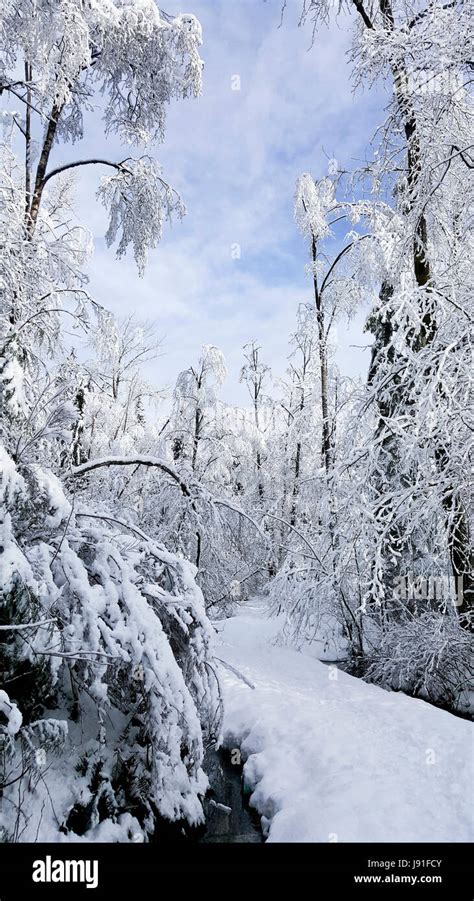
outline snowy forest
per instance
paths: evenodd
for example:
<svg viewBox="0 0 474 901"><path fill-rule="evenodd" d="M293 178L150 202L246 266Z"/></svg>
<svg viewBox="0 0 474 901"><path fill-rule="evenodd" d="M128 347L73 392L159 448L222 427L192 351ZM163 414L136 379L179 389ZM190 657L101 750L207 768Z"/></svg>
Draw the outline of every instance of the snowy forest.
<svg viewBox="0 0 474 901"><path fill-rule="evenodd" d="M291 186L293 229L305 258L304 282L282 366L275 372L266 347L265 325L240 348L240 406L223 399L227 360L211 334L170 387L149 381L147 365L160 354L160 333L135 315L133 292L128 311L114 316L106 297L92 293L87 272L97 235L78 215L78 179L86 168L93 188L87 203L101 207L108 219L105 243L116 268L132 256L138 293L163 238L172 242L194 214L159 161L170 113L179 106L180 129L206 89L206 33L196 14L162 11L153 0L3 0L0 11L1 174L0 179L0 842L155 842L164 837L202 842L214 822L212 841L231 840L232 806L216 785L234 765L254 824L250 841L464 841L472 834L468 792L472 701L472 609L474 600L472 531L473 124L473 10L468 0L270 0L259 13L284 33L296 21L303 32L301 61L342 24L351 32L347 64L354 92L385 91L376 134L367 131L363 161L325 159L314 121L314 167L322 176L302 172ZM355 378L345 374L335 353L335 334L363 308L368 370ZM120 159L109 150L113 139L128 149ZM91 109L101 126L88 134Z"/></svg>

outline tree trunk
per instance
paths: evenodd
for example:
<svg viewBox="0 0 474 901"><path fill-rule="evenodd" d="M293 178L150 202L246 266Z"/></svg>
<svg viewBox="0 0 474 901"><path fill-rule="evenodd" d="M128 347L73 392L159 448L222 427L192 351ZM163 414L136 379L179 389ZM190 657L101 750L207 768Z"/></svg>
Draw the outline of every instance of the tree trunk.
<svg viewBox="0 0 474 901"><path fill-rule="evenodd" d="M25 80L27 84L26 95L25 135L25 217L28 217L29 208L31 201L31 90L30 85L32 77L32 66L27 62L25 62Z"/></svg>
<svg viewBox="0 0 474 901"><path fill-rule="evenodd" d="M39 212L44 184L44 180L50 156L57 130L58 123L62 110L63 106L55 103L53 106L50 118L48 124L37 168L33 195L28 212L27 223L27 229L29 237L33 235Z"/></svg>
<svg viewBox="0 0 474 901"><path fill-rule="evenodd" d="M325 320L324 309L316 275L313 275L313 282L318 332L318 349L320 365L321 394L322 432L321 451L323 464L328 475L330 471L332 462L331 431L328 396L328 369L327 342L325 330ZM312 259L314 265L317 261L317 245L314 236L312 242Z"/></svg>

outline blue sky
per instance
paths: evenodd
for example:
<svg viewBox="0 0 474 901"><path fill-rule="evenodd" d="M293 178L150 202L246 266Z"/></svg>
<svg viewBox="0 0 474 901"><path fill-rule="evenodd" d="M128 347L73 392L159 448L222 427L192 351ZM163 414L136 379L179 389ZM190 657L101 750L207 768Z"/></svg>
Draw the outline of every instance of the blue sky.
<svg viewBox="0 0 474 901"><path fill-rule="evenodd" d="M230 373L222 395L230 403L245 403L245 392L238 382L243 344L254 338L261 344L263 356L278 376L283 374L298 303L311 298L311 284L305 272L308 251L294 224L293 205L296 177L307 170L317 177L327 173L328 157L334 157L348 169L364 158L372 135L384 117L384 100L380 92L353 92L347 55L351 22L341 18L319 32L311 49L311 26L298 27L301 0L290 0L280 28L281 0L190 0L188 10L198 17L203 27L204 88L200 99L178 102L169 108L166 142L155 149L167 180L178 189L189 210L185 220L167 229L161 246L152 254L145 276L139 279L132 258L116 261L113 249L107 249L102 238L107 223L99 205L92 200L101 174L96 167L80 171L79 213L95 235L95 253L90 267L91 289L96 299L120 316L133 310L138 318L153 322L162 344L162 355L148 367L147 376L160 386L173 384L178 373L196 359L203 343L217 344L224 352ZM358 310L349 329L341 322L336 337L338 363L345 374L354 375L364 371L369 354L350 345L369 343L361 328L366 311ZM80 148L67 146L56 149L56 160L74 159L104 145L98 110L89 115L87 135ZM128 153L109 140L109 154L121 159ZM231 248L240 245L240 259L235 259ZM240 90L233 90L234 76L240 77ZM174 14L183 10L176 5L166 11Z"/></svg>

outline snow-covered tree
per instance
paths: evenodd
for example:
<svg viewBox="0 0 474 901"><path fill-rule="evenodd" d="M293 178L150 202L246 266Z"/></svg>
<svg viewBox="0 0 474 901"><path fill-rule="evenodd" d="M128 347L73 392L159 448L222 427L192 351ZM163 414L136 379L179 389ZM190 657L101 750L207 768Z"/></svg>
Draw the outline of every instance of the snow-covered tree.
<svg viewBox="0 0 474 901"><path fill-rule="evenodd" d="M330 274L345 260L356 291L376 297L367 325L375 340L367 387L352 393L337 440L345 450L345 460L336 451L328 500L334 512L326 526L336 536L332 554L336 579L346 609L363 616L364 635L357 634L359 668L372 678L455 706L465 688L469 664L460 627L469 625L472 602L472 486L469 475L472 458L471 392L472 252L468 221L472 202L471 153L472 105L468 93L472 51L466 36L467 4L377 2L346 4L357 20L352 53L356 82L388 78L394 88L388 118L378 133L376 153L353 178L345 195L341 178L335 192L333 175L316 183L307 176L300 183L300 225L310 239L330 236L330 217L343 213L357 229L356 242L363 255L343 249ZM303 531L299 551L316 560L317 577L306 576L287 602L299 630L304 632L322 594L315 589L328 558L320 553L314 526ZM302 17L314 19L314 42L320 41L319 24L329 21L334 6L321 0L307 0ZM459 670L441 649L451 645L454 654L463 648ZM313 266L320 285L325 284L324 269ZM394 664L400 646L404 645L403 666ZM420 678L425 663L434 677Z"/></svg>
<svg viewBox="0 0 474 901"><path fill-rule="evenodd" d="M437 474L436 515L444 517L448 551L461 602L458 609L463 618L469 616L474 592L469 489L450 438L454 424L463 432L462 444L470 446L470 430L465 428L459 405L464 408L469 377L469 307L472 294L467 268L471 251L466 226L472 188L472 105L469 95L472 61L468 3L458 0L452 4L382 0L378 2L346 4L358 21L353 50L356 80L373 82L377 77L389 78L393 87L393 99L376 158L364 171L376 191L389 186L396 200L393 209L373 202L368 214L382 241L381 302L371 320L379 344L370 379L385 409L382 394L395 386L400 397L390 417L379 422L379 437L385 453L391 444L389 467L396 470L400 459L408 463L404 449L417 447L405 487L411 502L416 497L432 520L433 506L425 503L434 466ZM377 505L386 546L380 560L399 554L397 531L390 526L397 498ZM332 6L323 0L304 0L303 17L312 17L315 26L329 19ZM414 442L403 434L409 422L418 425L424 421L424 437ZM387 568L382 566L374 570L374 597L385 595L377 573ZM433 424L425 433L427 406ZM421 473L426 490L418 491Z"/></svg>
<svg viewBox="0 0 474 901"><path fill-rule="evenodd" d="M202 769L205 742L218 733L218 688L211 660L211 632L193 565L174 555L142 530L137 509L120 507L117 492L95 476L94 452L103 454L143 432L143 387L136 366L153 352L153 342L129 320L122 328L87 294L85 268L92 241L75 217L71 177L74 168L98 164L114 171L102 180L98 194L111 214L107 242L119 239L119 257L131 245L140 272L160 238L163 220L183 208L149 151L153 142L164 138L166 105L172 99L200 93L200 28L194 16L165 17L150 0L38 3L8 0L0 12L2 50L0 91L7 102L1 163L0 316L1 483L0 654L3 683L0 695L0 789L7 837L14 841L62 832L126 841L136 833L153 834L164 818L193 826L202 820L206 778ZM104 128L149 153L117 162L106 157L98 137L96 156L54 167L55 146L60 140L81 140L84 114L95 91L105 94ZM67 319L80 329L95 350L97 359L89 366L63 347L63 322ZM99 423L97 402L106 408Z"/></svg>
<svg viewBox="0 0 474 901"><path fill-rule="evenodd" d="M260 349L254 341L244 347L245 363L241 371L240 380L246 384L252 407L255 430L255 465L259 500L264 500L264 489L262 469L262 448L265 425L264 419L265 415L266 396L265 394L266 382L269 372L269 367L260 361Z"/></svg>

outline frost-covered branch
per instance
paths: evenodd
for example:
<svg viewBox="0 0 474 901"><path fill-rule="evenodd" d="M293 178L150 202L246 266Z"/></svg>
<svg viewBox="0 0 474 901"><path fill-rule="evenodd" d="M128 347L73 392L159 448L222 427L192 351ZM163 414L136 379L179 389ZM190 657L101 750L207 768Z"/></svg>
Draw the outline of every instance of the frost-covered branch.
<svg viewBox="0 0 474 901"><path fill-rule="evenodd" d="M267 543L267 538L258 524L253 518L239 507L230 501L224 498L212 497L212 501L216 504L225 507L250 522L265 543Z"/></svg>
<svg viewBox="0 0 474 901"><path fill-rule="evenodd" d="M18 624L0 625L0 630L7 631L18 631L27 630L33 628L39 628L52 623L56 622L56 619L45 619L37 622L33 622L24 624Z"/></svg>
<svg viewBox="0 0 474 901"><path fill-rule="evenodd" d="M135 160L129 160L126 168L122 165L116 166L116 174L109 177L104 177L97 195L111 216L105 239L110 246L120 236L117 252L118 257L123 256L131 244L140 275L144 271L148 250L155 248L161 239L164 220L171 221L173 214L182 219L185 213L185 208L177 192L163 179L161 166L148 156Z"/></svg>
<svg viewBox="0 0 474 901"><path fill-rule="evenodd" d="M106 159L93 158L89 159L81 160L59 166L46 173L42 182L43 188L50 179L66 171L80 167L92 165L103 165L113 168L118 171L124 171L130 173L124 165L123 163L117 163Z"/></svg>
<svg viewBox="0 0 474 901"><path fill-rule="evenodd" d="M103 458L89 461L79 466L73 467L71 475L79 477L99 468L114 466L132 466L141 465L160 469L179 485L181 492L187 497L191 497L191 491L176 470L173 469L167 461L152 456L142 455L135 455L129 458L111 455Z"/></svg>

